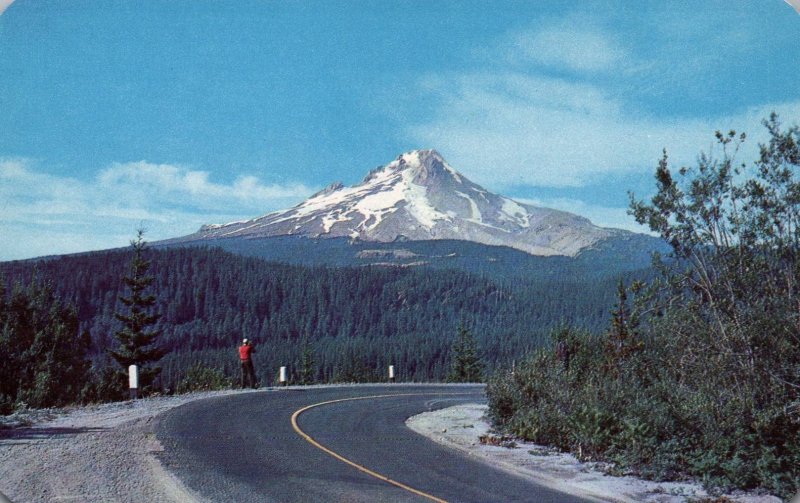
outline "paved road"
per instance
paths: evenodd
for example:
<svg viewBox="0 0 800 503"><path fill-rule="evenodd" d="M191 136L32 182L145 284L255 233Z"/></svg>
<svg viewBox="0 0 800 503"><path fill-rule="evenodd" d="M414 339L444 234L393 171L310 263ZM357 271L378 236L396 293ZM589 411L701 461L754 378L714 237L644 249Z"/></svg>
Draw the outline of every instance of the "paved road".
<svg viewBox="0 0 800 503"><path fill-rule="evenodd" d="M459 452L439 446L405 427L405 419L418 413L462 403L485 402L483 387L386 385L268 391L235 395L189 403L165 414L158 425L157 436L166 449L161 461L193 490L212 501L227 502L426 502L434 498L454 502L503 502L526 501L547 502L580 501L577 497L560 494L480 463ZM393 485L349 465L314 446L293 429L290 418L299 410L312 404L359 397L363 399L339 401L310 408L297 416L297 426L318 443L359 466L420 492L423 496Z"/></svg>

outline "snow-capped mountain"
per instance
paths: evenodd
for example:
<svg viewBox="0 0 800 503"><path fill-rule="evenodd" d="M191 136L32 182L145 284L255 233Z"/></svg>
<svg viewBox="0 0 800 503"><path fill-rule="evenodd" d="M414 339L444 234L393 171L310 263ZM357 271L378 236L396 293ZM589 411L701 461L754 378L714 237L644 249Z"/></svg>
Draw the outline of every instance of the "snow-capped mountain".
<svg viewBox="0 0 800 503"><path fill-rule="evenodd" d="M436 150L419 150L405 153L386 166L371 171L361 183L349 188L336 182L295 207L246 221L203 226L198 232L181 240L188 241L228 238L256 238L291 235L314 237L348 237L366 241L429 240L452 239L512 247L534 255L574 255L599 241L624 232L595 226L587 219L570 213L524 204L490 192L470 181L451 167Z"/></svg>

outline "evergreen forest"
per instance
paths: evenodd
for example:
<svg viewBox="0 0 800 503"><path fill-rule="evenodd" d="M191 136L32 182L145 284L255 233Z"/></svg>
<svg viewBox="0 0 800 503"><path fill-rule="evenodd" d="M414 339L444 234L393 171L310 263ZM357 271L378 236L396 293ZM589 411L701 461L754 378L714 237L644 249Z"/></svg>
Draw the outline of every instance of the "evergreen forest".
<svg viewBox="0 0 800 503"><path fill-rule="evenodd" d="M385 381L388 365L395 365L398 381L445 381L450 370L451 348L459 335L459 327L468 327L476 339L480 358L488 371L519 359L548 340L550 330L566 321L589 330L599 330L605 324L614 299L615 278L511 280L496 279L454 270L383 266L341 267L293 266L237 255L215 248L147 248L157 319L158 346L165 354L158 364L162 370L155 385L164 392L175 391L191 370L210 369L230 381L236 381L239 371L236 348L244 337L254 341L256 371L262 385L275 384L279 367L287 365L292 382L346 382ZM34 285L46 285L66 306L72 306L77 322L76 335L87 333L91 342L87 352L95 376L116 365L108 355L118 346L114 335L121 329L118 313L124 310L125 276L133 254L129 249L0 264L0 275L8 287L7 298Z"/></svg>
<svg viewBox="0 0 800 503"><path fill-rule="evenodd" d="M630 214L671 246L668 256L655 255L651 269L610 268L621 247L595 251L573 261L563 258L546 262L568 264L566 269L521 270L514 276L508 264L545 264L504 252L508 262L498 275L474 266L476 253L468 270L398 264L333 266L274 262L258 256L249 243L245 256L211 246L145 248L141 233L131 249L0 263L0 414L24 405L40 407L123 398L124 375L119 366L136 360L147 364L148 393L168 393L235 385L240 370L236 348L245 337L254 342L256 374L261 385L275 385L280 366L287 366L291 384L386 381L390 364L398 381L471 382L488 378L489 414L496 429L572 452L584 460L609 462L610 470L660 480L699 478L712 490L759 489L788 498L800 488L800 180L800 127L783 128L775 115L764 123L771 137L754 162L739 164L736 155L747 136L717 133L719 155L699 155L696 166L673 169L665 152L655 172L656 192L648 201L631 196ZM284 239L282 253L300 242ZM414 245L434 249L451 243ZM591 257L607 257L593 267Z"/></svg>

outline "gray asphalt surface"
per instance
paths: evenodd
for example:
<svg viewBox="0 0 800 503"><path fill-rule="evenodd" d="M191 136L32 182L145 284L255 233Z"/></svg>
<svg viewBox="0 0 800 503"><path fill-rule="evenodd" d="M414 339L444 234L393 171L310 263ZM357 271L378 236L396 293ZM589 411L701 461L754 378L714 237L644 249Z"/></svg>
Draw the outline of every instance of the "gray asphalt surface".
<svg viewBox="0 0 800 503"><path fill-rule="evenodd" d="M191 489L211 501L229 502L420 502L428 500L363 473L325 453L302 438L293 430L290 420L295 411L308 405L338 399L390 394L395 396L342 402L315 407L299 415L299 427L324 446L373 471L441 499L453 502L563 502L581 501L576 497L555 492L476 461L461 453L441 446L409 430L404 423L412 415L461 403L481 403L486 401L482 387L378 385L255 392L189 403L162 415L156 434L165 448L160 461Z"/></svg>

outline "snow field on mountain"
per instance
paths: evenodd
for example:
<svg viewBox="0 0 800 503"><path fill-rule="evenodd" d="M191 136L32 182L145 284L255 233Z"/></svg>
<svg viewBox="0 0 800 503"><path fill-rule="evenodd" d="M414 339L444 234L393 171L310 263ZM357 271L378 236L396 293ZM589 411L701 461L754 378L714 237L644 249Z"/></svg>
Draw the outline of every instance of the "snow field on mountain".
<svg viewBox="0 0 800 503"><path fill-rule="evenodd" d="M243 222L204 226L199 232L175 241L197 241L220 238L261 238L292 235L312 237L347 237L370 241L390 242L400 238L415 240L465 240L493 246L507 246L535 255L561 255L572 256L604 239L623 232L597 227L585 218L559 211L527 205L487 191L456 172L435 150L409 151L385 166L371 171L360 184L348 187L338 183L329 186L295 207Z"/></svg>

